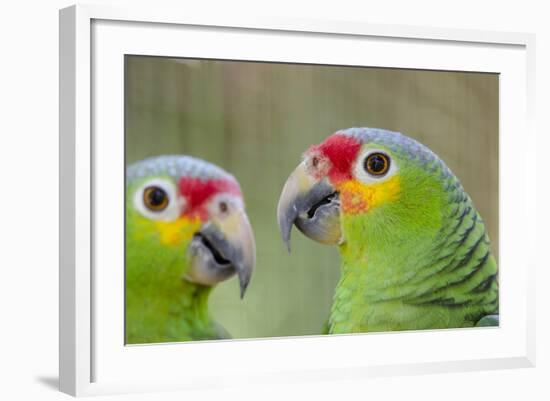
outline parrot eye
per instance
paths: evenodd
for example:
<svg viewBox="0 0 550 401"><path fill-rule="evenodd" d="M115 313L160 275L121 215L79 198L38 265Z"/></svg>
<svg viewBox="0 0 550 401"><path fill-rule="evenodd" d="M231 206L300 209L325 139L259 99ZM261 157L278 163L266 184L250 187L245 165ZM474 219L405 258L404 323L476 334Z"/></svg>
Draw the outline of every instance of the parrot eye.
<svg viewBox="0 0 550 401"><path fill-rule="evenodd" d="M178 196L177 190L173 182L160 178L155 178L146 182L134 192L133 200L135 209L142 215L147 218L152 220L169 221L175 221L185 208L186 200L185 196Z"/></svg>
<svg viewBox="0 0 550 401"><path fill-rule="evenodd" d="M385 175L388 171L390 167L390 159L386 154L377 152L375 153L371 153L364 161L363 166L366 172L373 176L380 176Z"/></svg>
<svg viewBox="0 0 550 401"><path fill-rule="evenodd" d="M169 200L168 196L165 190L157 186L150 186L145 188L143 192L143 201L146 207L150 210L155 212L159 212L164 210L168 206Z"/></svg>

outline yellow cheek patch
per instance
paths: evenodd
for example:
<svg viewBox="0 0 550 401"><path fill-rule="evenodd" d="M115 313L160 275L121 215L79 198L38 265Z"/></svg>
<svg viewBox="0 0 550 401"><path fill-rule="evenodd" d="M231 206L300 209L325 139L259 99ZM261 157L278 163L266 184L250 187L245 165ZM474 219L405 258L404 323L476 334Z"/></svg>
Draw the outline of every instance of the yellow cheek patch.
<svg viewBox="0 0 550 401"><path fill-rule="evenodd" d="M190 219L188 218L180 218L172 222L157 221L155 224L160 236L161 243L165 245L178 245L190 241L193 236L200 227L201 223L199 218Z"/></svg>
<svg viewBox="0 0 550 401"><path fill-rule="evenodd" d="M381 204L397 199L400 191L400 181L399 176L394 176L388 180L380 183L372 184L365 184L355 180L350 180L340 184L337 188L340 194L340 201L343 212L347 214L354 214L363 213Z"/></svg>

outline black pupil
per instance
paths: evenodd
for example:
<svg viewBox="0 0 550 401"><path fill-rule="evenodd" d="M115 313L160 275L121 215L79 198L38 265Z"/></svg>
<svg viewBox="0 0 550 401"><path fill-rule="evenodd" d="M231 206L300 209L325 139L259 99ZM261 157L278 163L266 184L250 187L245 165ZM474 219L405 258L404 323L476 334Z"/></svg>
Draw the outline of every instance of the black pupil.
<svg viewBox="0 0 550 401"><path fill-rule="evenodd" d="M385 171L387 167L386 165L387 163L386 159L383 155L377 154L368 157L367 162L367 169L369 172L376 173L380 173Z"/></svg>
<svg viewBox="0 0 550 401"><path fill-rule="evenodd" d="M154 188L149 191L148 197L149 202L151 206L161 206L165 201L166 195L165 191L159 188Z"/></svg>

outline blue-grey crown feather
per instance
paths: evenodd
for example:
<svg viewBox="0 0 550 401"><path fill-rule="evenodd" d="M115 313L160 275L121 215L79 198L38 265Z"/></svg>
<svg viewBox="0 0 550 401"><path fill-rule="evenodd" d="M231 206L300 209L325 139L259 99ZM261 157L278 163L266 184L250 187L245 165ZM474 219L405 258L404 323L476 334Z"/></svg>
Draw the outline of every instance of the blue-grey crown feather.
<svg viewBox="0 0 550 401"><path fill-rule="evenodd" d="M202 180L219 179L229 179L236 180L233 176L221 168L211 163L198 158L184 155L164 155L145 159L128 166L126 171L127 185L137 179L154 176L167 175L175 179L177 179L183 176L187 177L198 178Z"/></svg>
<svg viewBox="0 0 550 401"><path fill-rule="evenodd" d="M374 128L350 128L336 132L339 134L354 138L362 144L374 142L388 147L393 152L403 155L412 160L417 160L423 166L430 171L434 172L439 170L443 178L447 178L453 174L443 161L433 152L427 147L414 139L400 133L382 129Z"/></svg>

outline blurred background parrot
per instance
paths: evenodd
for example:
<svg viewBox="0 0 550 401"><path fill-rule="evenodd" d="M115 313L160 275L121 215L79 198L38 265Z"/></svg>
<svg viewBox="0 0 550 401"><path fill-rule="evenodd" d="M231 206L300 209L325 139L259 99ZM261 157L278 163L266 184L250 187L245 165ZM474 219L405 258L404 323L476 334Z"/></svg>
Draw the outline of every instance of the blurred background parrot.
<svg viewBox="0 0 550 401"><path fill-rule="evenodd" d="M202 160L187 156L160 156L139 161L127 168L126 183L126 343L146 343L228 338L227 332L213 320L208 311L208 298L214 285L235 275L239 278L241 299L245 292L255 264L255 243L252 230L245 212L240 186L234 177L217 166Z"/></svg>
<svg viewBox="0 0 550 401"><path fill-rule="evenodd" d="M328 333L342 333L445 328L498 325L498 285L497 264L491 252L489 239L483 222L457 178L439 157L422 144L402 134L380 129L352 128L336 132L319 145L311 146L305 153L302 161L286 181L279 200L277 215L282 237L288 248L292 224L314 241L338 246L341 259L341 276L335 290L327 329Z"/></svg>

